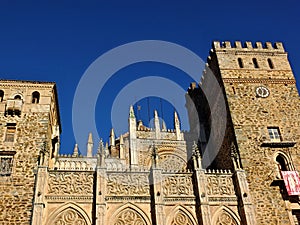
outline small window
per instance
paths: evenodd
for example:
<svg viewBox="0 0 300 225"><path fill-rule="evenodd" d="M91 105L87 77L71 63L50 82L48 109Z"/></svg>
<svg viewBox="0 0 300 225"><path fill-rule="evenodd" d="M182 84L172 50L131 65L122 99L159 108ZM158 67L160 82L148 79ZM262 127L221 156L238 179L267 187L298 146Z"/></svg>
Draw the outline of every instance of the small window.
<svg viewBox="0 0 300 225"><path fill-rule="evenodd" d="M2 90L0 90L0 102L2 102L4 97L4 91Z"/></svg>
<svg viewBox="0 0 300 225"><path fill-rule="evenodd" d="M240 68L244 68L244 66L243 62L241 58L238 58L238 63Z"/></svg>
<svg viewBox="0 0 300 225"><path fill-rule="evenodd" d="M32 93L32 103L34 104L38 104L40 99L40 93L36 91Z"/></svg>
<svg viewBox="0 0 300 225"><path fill-rule="evenodd" d="M20 95L17 95L13 98L16 99L20 99L21 100L22 99Z"/></svg>
<svg viewBox="0 0 300 225"><path fill-rule="evenodd" d="M16 130L16 124L14 123L9 123L11 124L7 124L7 128L5 138L5 142L14 142Z"/></svg>
<svg viewBox="0 0 300 225"><path fill-rule="evenodd" d="M10 176L12 172L13 159L13 155L0 155L0 176Z"/></svg>
<svg viewBox="0 0 300 225"><path fill-rule="evenodd" d="M271 59L269 57L267 61L269 62L268 63L270 69L274 69L274 65Z"/></svg>
<svg viewBox="0 0 300 225"><path fill-rule="evenodd" d="M277 127L269 127L268 130L269 136L271 141L274 142L280 142L281 140L280 131L279 133L279 128Z"/></svg>
<svg viewBox="0 0 300 225"><path fill-rule="evenodd" d="M256 58L253 58L252 60L255 68L259 68L258 63Z"/></svg>

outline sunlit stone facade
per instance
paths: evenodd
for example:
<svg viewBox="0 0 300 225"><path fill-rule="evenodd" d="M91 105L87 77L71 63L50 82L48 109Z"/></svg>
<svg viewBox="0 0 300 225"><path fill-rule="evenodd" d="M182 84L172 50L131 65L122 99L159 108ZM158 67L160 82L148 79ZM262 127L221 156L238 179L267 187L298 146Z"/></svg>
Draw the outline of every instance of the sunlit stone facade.
<svg viewBox="0 0 300 225"><path fill-rule="evenodd" d="M181 132L178 114L168 115L174 119L174 127L170 129L160 123L158 112L154 112L154 127L150 128L137 121L133 107L128 105L128 132L116 137L112 128L108 144L96 143L91 134L87 134L86 155L81 155L76 144L71 155L62 155L59 150L61 128L55 83L24 81L0 80L0 224L34 224L39 225L62 224L91 225L89 224L190 225L194 224L209 225L299 224L299 195L288 196L280 171L299 171L300 110L299 97L295 84L295 80L282 43L258 43L254 46L248 41L244 46L239 42L214 42L208 58L203 77L199 84L192 83L187 92L186 98L191 131ZM219 120L223 122L225 131L223 136L219 135L217 128L215 132L221 143L219 149L208 149L208 141L214 129L212 118L223 110L227 113ZM222 98L215 93L215 100L213 105L204 93L215 78L220 88L219 92ZM207 165L205 157L209 153L215 150L216 154ZM220 109L220 98L225 100L224 108Z"/></svg>

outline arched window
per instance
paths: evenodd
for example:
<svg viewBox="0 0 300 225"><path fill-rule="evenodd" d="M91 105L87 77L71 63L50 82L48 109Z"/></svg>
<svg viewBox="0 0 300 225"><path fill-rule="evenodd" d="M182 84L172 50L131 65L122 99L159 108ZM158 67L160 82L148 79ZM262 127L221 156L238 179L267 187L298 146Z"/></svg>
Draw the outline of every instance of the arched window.
<svg viewBox="0 0 300 225"><path fill-rule="evenodd" d="M270 69L274 69L274 65L271 59L269 58L267 59L268 63Z"/></svg>
<svg viewBox="0 0 300 225"><path fill-rule="evenodd" d="M4 97L4 91L2 90L0 90L0 102L2 102Z"/></svg>
<svg viewBox="0 0 300 225"><path fill-rule="evenodd" d="M252 60L255 68L259 68L258 63L256 58L253 58Z"/></svg>
<svg viewBox="0 0 300 225"><path fill-rule="evenodd" d="M240 68L244 68L244 66L243 62L241 58L238 58L238 63Z"/></svg>
<svg viewBox="0 0 300 225"><path fill-rule="evenodd" d="M32 103L37 104L39 103L40 97L40 93L36 91L32 93Z"/></svg>
<svg viewBox="0 0 300 225"><path fill-rule="evenodd" d="M20 95L17 95L13 98L16 99L22 99Z"/></svg>
<svg viewBox="0 0 300 225"><path fill-rule="evenodd" d="M289 170L288 167L287 159L281 154L279 154L276 158L277 166L278 164L279 171L287 171Z"/></svg>

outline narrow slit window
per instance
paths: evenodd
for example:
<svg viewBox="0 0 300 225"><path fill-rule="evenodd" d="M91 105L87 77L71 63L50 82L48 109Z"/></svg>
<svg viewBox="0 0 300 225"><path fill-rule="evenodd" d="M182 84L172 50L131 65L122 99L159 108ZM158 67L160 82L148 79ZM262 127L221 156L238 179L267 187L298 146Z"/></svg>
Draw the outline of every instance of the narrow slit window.
<svg viewBox="0 0 300 225"><path fill-rule="evenodd" d="M2 102L4 97L4 91L2 90L0 90L0 102Z"/></svg>
<svg viewBox="0 0 300 225"><path fill-rule="evenodd" d="M5 142L14 142L15 138L16 129L16 125L14 124L8 124L7 127L5 138Z"/></svg>
<svg viewBox="0 0 300 225"><path fill-rule="evenodd" d="M269 57L267 61L269 62L268 63L270 69L274 69L274 65L271 59Z"/></svg>
<svg viewBox="0 0 300 225"><path fill-rule="evenodd" d="M255 68L259 68L258 63L256 58L254 58L252 59L254 67Z"/></svg>
<svg viewBox="0 0 300 225"><path fill-rule="evenodd" d="M40 99L40 93L36 91L32 93L32 103L34 104L38 104Z"/></svg>
<svg viewBox="0 0 300 225"><path fill-rule="evenodd" d="M240 68L244 68L243 60L240 58L238 58L238 63Z"/></svg>

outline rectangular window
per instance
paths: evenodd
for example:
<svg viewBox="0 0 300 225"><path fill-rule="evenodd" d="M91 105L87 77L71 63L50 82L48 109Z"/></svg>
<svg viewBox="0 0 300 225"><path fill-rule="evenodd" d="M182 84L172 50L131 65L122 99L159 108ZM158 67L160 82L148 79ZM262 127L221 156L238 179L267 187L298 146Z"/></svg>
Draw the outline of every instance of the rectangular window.
<svg viewBox="0 0 300 225"><path fill-rule="evenodd" d="M0 155L0 176L10 176L12 172L13 159L13 155Z"/></svg>
<svg viewBox="0 0 300 225"><path fill-rule="evenodd" d="M5 138L5 142L14 142L16 129L16 124L14 123L9 123L11 124L7 124L7 128Z"/></svg>
<svg viewBox="0 0 300 225"><path fill-rule="evenodd" d="M268 131L269 135L271 141L276 142L280 142L281 140L280 131L279 133L279 128L277 127L268 127Z"/></svg>

